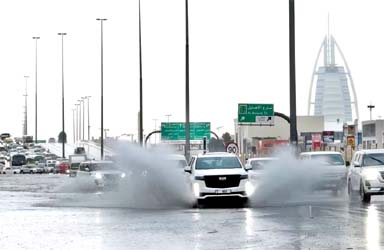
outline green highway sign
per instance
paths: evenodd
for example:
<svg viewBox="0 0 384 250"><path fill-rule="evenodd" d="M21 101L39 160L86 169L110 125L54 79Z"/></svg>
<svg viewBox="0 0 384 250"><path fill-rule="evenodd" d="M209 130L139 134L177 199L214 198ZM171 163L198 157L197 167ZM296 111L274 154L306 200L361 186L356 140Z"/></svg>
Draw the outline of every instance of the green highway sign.
<svg viewBox="0 0 384 250"><path fill-rule="evenodd" d="M238 104L238 123L241 124L263 125L273 125L274 123L274 108L273 104Z"/></svg>
<svg viewBox="0 0 384 250"><path fill-rule="evenodd" d="M162 123L161 124L161 139L164 140L185 140L185 123L183 122L164 122ZM205 136L209 141L210 137L210 122L191 122L190 125L190 140L202 140Z"/></svg>

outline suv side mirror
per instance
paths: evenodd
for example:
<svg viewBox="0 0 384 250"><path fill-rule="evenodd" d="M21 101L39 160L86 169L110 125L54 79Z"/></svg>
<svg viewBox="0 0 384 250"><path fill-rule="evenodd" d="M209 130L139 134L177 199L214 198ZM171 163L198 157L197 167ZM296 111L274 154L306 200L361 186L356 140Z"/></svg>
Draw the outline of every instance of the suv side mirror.
<svg viewBox="0 0 384 250"><path fill-rule="evenodd" d="M252 166L250 164L246 164L244 167L246 171L248 171L252 169Z"/></svg>
<svg viewBox="0 0 384 250"><path fill-rule="evenodd" d="M192 167L187 165L187 166L184 167L184 172L191 173L192 171Z"/></svg>
<svg viewBox="0 0 384 250"><path fill-rule="evenodd" d="M88 167L87 166L84 170L88 172L90 171Z"/></svg>
<svg viewBox="0 0 384 250"><path fill-rule="evenodd" d="M350 161L346 161L346 167L349 167L350 165Z"/></svg>
<svg viewBox="0 0 384 250"><path fill-rule="evenodd" d="M355 168L360 168L362 166L357 162L355 162L354 165Z"/></svg>

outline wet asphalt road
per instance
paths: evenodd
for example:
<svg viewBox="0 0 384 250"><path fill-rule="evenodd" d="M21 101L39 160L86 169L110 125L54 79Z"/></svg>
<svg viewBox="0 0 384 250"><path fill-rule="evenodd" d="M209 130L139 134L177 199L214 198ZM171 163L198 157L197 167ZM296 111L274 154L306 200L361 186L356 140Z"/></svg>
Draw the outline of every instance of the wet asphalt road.
<svg viewBox="0 0 384 250"><path fill-rule="evenodd" d="M63 175L0 175L0 249L127 249L192 249L196 250L215 249L221 250L236 249L366 249L374 250L384 249L384 197L373 197L371 205L362 205L359 200L350 201L342 195L337 197L326 191L318 192L302 197L285 201L261 202L246 208L236 207L229 208L224 206L195 209L183 206L178 207L146 208L138 208L132 202L124 203L119 201L119 196L113 197L114 202L101 202L105 197L103 193L90 191L80 192L67 180L72 179Z"/></svg>

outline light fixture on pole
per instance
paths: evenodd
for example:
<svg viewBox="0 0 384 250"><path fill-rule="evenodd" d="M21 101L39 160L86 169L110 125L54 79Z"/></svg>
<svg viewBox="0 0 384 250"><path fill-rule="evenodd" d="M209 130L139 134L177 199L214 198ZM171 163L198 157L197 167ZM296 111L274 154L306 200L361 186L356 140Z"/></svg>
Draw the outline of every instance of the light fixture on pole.
<svg viewBox="0 0 384 250"><path fill-rule="evenodd" d="M37 56L37 41L41 38L39 37L32 37L35 41L35 143L37 143L37 78L37 61L38 63Z"/></svg>
<svg viewBox="0 0 384 250"><path fill-rule="evenodd" d="M100 21L101 27L101 133L100 137L101 155L101 160L105 159L104 158L104 149L103 134L104 130L103 121L103 22L107 20L108 19L102 18L98 18L95 20Z"/></svg>
<svg viewBox="0 0 384 250"><path fill-rule="evenodd" d="M169 124L169 117L173 115L171 114L167 114L165 116L167 117L167 121Z"/></svg>
<svg viewBox="0 0 384 250"><path fill-rule="evenodd" d="M64 35L67 35L67 33L58 33L59 36L61 36L62 48L62 130L61 134L62 144L62 157L65 158L65 147L66 139L65 128L64 123L65 125L64 108L64 46L63 39Z"/></svg>
<svg viewBox="0 0 384 250"><path fill-rule="evenodd" d="M376 107L375 106L371 104L366 107L370 110L370 120L372 120L372 109Z"/></svg>

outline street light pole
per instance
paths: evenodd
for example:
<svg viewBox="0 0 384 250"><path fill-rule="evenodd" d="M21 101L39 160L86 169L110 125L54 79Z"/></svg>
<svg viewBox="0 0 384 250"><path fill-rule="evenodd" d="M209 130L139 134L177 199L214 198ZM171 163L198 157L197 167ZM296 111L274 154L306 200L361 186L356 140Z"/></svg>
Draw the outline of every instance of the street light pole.
<svg viewBox="0 0 384 250"><path fill-rule="evenodd" d="M156 119L153 119L155 123L154 131L158 130L157 129L157 120L159 119L154 118ZM157 137L155 133L154 137L155 135L155 145L157 142Z"/></svg>
<svg viewBox="0 0 384 250"><path fill-rule="evenodd" d="M104 151L103 132L103 128L104 130L103 121L103 22L107 20L108 19L102 18L98 18L95 20L100 21L101 27L101 134L100 138L101 152L101 160L103 160L104 156Z"/></svg>
<svg viewBox="0 0 384 250"><path fill-rule="evenodd" d="M32 37L35 41L35 143L37 143L37 61L38 63L37 56L37 41L41 38L39 37Z"/></svg>
<svg viewBox="0 0 384 250"><path fill-rule="evenodd" d="M375 106L371 104L366 107L369 108L370 112L370 120L372 120L372 109L376 107Z"/></svg>
<svg viewBox="0 0 384 250"><path fill-rule="evenodd" d="M72 109L73 113L73 142L76 143L75 132L75 113L76 109Z"/></svg>
<svg viewBox="0 0 384 250"><path fill-rule="evenodd" d="M82 111L84 116L84 105L82 110L81 104L83 101L81 98L79 101L78 99L79 105L79 111L80 109L79 113L80 111L79 116L79 139L81 142L82 138Z"/></svg>
<svg viewBox="0 0 384 250"><path fill-rule="evenodd" d="M68 35L65 33L59 33L57 34L61 36L62 48L62 157L65 158L65 144L66 140L65 127L64 106L64 51L63 53L64 49L63 39L64 35Z"/></svg>
<svg viewBox="0 0 384 250"><path fill-rule="evenodd" d="M289 49L290 71L290 141L296 148L297 144L297 126L296 105L296 78L295 55L295 13L294 0L289 0Z"/></svg>
<svg viewBox="0 0 384 250"><path fill-rule="evenodd" d="M76 108L76 143L79 139L79 109L78 109L80 105L79 104L75 104Z"/></svg>
<svg viewBox="0 0 384 250"><path fill-rule="evenodd" d="M189 92L189 27L188 4L188 0L185 1L186 21L186 87L185 91L186 99L185 98L186 104L186 113L185 134L185 156L188 162L190 158L190 121Z"/></svg>
<svg viewBox="0 0 384 250"><path fill-rule="evenodd" d="M90 141L90 115L89 102L89 98L90 100L91 96L85 96L85 99L87 99L87 113L88 119L87 117L88 121L88 141Z"/></svg>
<svg viewBox="0 0 384 250"><path fill-rule="evenodd" d="M167 116L167 121L169 124L169 117L173 115L169 114L166 114L165 116Z"/></svg>
<svg viewBox="0 0 384 250"><path fill-rule="evenodd" d="M28 110L27 105L28 107L27 98L28 94L27 93L27 81L29 77L30 76L24 76L25 80L25 107L24 120L24 124L23 133L25 136L28 135L28 127L27 123L28 116L27 114Z"/></svg>
<svg viewBox="0 0 384 250"><path fill-rule="evenodd" d="M82 139L84 142L85 132L85 106L84 108L85 104L85 100L87 99L86 96L84 97L80 97L82 98L83 108L83 129L82 133L83 137L82 135Z"/></svg>
<svg viewBox="0 0 384 250"><path fill-rule="evenodd" d="M140 105L139 118L139 142L142 147L143 143L143 92L142 73L142 54L141 35L141 1L139 0L139 71L140 75L139 86L140 102L139 107Z"/></svg>

